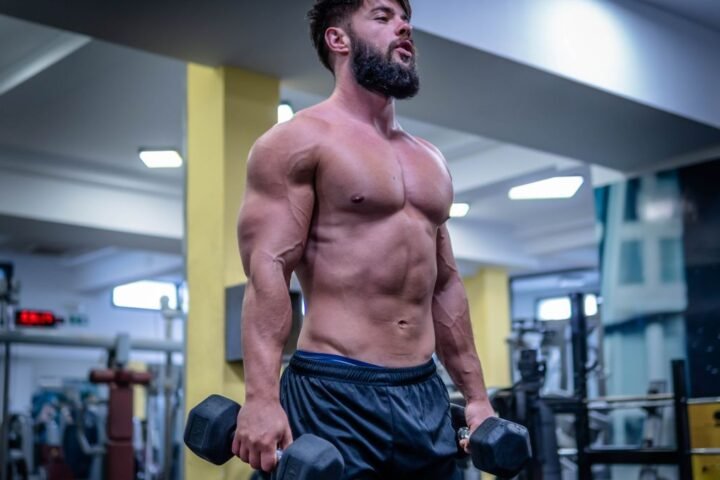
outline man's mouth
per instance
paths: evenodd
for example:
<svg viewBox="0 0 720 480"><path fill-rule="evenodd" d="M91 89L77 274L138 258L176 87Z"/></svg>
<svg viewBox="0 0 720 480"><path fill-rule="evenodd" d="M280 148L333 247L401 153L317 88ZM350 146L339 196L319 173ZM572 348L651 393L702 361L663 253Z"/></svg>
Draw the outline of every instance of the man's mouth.
<svg viewBox="0 0 720 480"><path fill-rule="evenodd" d="M401 56L406 57L414 57L414 47L412 42L406 40L398 43L394 49L399 52Z"/></svg>

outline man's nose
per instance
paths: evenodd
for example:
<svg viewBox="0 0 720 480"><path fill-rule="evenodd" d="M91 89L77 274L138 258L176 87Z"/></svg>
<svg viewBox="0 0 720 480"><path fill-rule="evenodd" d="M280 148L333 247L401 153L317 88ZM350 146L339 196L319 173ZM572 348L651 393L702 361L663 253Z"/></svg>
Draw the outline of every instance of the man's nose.
<svg viewBox="0 0 720 480"><path fill-rule="evenodd" d="M413 29L409 21L401 20L398 26L396 31L396 35L400 37L411 38Z"/></svg>

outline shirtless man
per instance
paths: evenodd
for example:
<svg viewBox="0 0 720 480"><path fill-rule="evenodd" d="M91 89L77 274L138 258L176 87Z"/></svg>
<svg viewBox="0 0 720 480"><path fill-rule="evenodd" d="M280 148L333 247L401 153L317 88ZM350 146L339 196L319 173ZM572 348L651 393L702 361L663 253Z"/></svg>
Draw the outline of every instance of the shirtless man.
<svg viewBox="0 0 720 480"><path fill-rule="evenodd" d="M232 452L254 468L270 472L276 464L276 448L285 448L301 433L314 433L336 445L346 461L345 478L448 479L457 474L454 459L457 446L450 421L447 391L435 371L432 355L436 353L465 397L467 421L471 431L492 414L471 330L466 295L453 257L446 224L453 196L451 178L441 153L432 145L403 131L395 118L395 100L413 96L418 90L409 0L317 0L309 15L312 37L323 64L335 75L335 91L326 101L298 113L292 121L275 126L255 143L248 160L247 189L239 220L238 235L243 265L248 278L243 311L242 341L245 354L246 399L237 420ZM279 383L282 350L291 329L291 306L287 287L293 270L299 278L307 307L296 353Z"/></svg>

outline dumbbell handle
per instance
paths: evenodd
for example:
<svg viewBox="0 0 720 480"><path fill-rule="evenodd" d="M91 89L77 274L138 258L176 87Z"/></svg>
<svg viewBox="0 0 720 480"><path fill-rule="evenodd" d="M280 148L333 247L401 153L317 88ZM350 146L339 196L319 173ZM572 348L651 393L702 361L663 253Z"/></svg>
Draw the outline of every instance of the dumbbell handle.
<svg viewBox="0 0 720 480"><path fill-rule="evenodd" d="M462 427L458 429L457 434L457 439L458 441L469 440L471 436L469 427Z"/></svg>
<svg viewBox="0 0 720 480"><path fill-rule="evenodd" d="M487 466L484 461L482 452L471 448L472 461L476 468L496 474L502 473L504 478L514 476L518 474L523 466L529 459L531 454L530 451L529 439L528 438L527 450L527 454L523 453L523 460L515 466L511 465L507 465L503 467L503 471L498 470L494 471L486 468ZM469 426L460 426L464 421L464 410L462 407L453 405L451 409L453 425L457 430L457 439L460 444L463 440L470 441L472 437ZM524 430L526 439L527 437L527 430L520 425L504 420L493 417L483 420L483 424L479 428L481 432L484 424L492 419L496 426L499 422L506 429ZM459 448L459 454L464 456L465 452L464 448ZM478 434L477 429L473 434ZM491 429L495 427L490 424Z"/></svg>

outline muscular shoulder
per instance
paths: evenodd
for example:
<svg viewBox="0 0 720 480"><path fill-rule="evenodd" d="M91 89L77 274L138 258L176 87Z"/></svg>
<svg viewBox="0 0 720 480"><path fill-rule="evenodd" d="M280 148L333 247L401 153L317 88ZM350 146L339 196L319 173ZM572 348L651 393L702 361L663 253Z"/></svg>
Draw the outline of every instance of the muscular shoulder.
<svg viewBox="0 0 720 480"><path fill-rule="evenodd" d="M427 151L427 153L438 161L445 169L450 176L450 171L446 160L440 150L434 145L428 141L420 137L412 136L411 137L414 141Z"/></svg>
<svg viewBox="0 0 720 480"><path fill-rule="evenodd" d="M258 139L253 146L250 153L248 163L248 175L251 180L277 180L281 177L299 180L305 177L316 168L318 158L319 134L322 130L321 122L315 118L301 113L288 122L276 125Z"/></svg>
<svg viewBox="0 0 720 480"><path fill-rule="evenodd" d="M411 136L416 142L426 149L427 149L428 153L441 160L443 164L447 164L446 163L445 159L440 150L434 145L428 141L420 137L415 136Z"/></svg>

